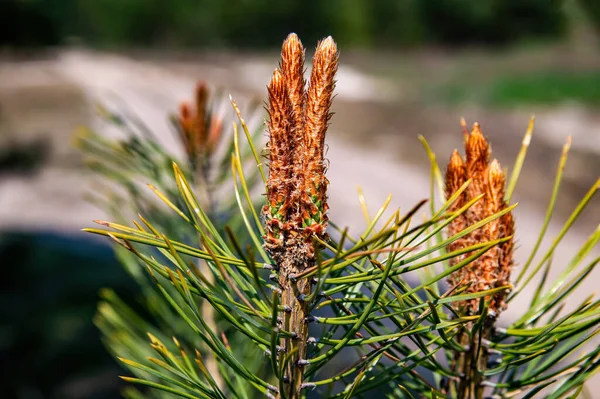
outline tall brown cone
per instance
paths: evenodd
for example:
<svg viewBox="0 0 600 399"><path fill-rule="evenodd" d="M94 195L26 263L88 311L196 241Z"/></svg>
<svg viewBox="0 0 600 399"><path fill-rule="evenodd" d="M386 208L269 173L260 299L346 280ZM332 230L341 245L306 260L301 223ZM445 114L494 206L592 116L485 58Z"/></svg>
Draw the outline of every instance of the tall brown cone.
<svg viewBox="0 0 600 399"><path fill-rule="evenodd" d="M195 100L193 105L185 102L180 105L179 114L174 117L177 126L181 135L181 139L189 159L195 167L200 168L207 166L202 164L206 162L208 157L212 154L220 139L223 127L221 118L216 115L212 115L210 111L210 93L207 86L204 82L200 81L196 84L195 93Z"/></svg>
<svg viewBox="0 0 600 399"><path fill-rule="evenodd" d="M311 281L307 278L295 278L300 273L315 264L315 252L319 249L315 239L326 239L327 212L326 193L328 181L325 176L325 162L324 158L325 136L329 120L338 59L337 47L330 37L320 42L313 59L313 67L308 92L305 88L304 69L304 49L296 34L290 34L283 43L279 69L275 71L268 90L269 173L267 184L267 203L262 212L266 220L265 248L275 263L275 269L279 271L278 280L281 290L281 304L284 310L278 328L291 334L294 338L286 334L280 338L281 352L278 357L281 363L290 352L291 358L285 370L287 397L291 399L301 398L307 352L309 305L305 300L311 293Z"/></svg>
<svg viewBox="0 0 600 399"><path fill-rule="evenodd" d="M507 205L504 199L505 177L498 161L489 162L490 146L481 131L479 125L475 124L470 134L466 137L465 144L466 156L464 160L455 149L452 155L445 175L446 195L449 199L468 179L471 183L451 207L450 211L455 211L479 195L485 195L448 226L448 236L452 236L472 225L505 209ZM464 284L471 284L467 290L470 294L510 284L510 274L513 262L513 239L491 249L475 261L450 275L448 280L451 285ZM514 224L510 212L474 231L449 245L447 249L450 252L473 245L511 236L514 234ZM462 314L470 315L478 313L479 301L474 299L454 303L455 308ZM497 315L504 309L507 292L502 292L490 299L490 315ZM454 265L465 259L469 255L462 255L451 260L449 264Z"/></svg>
<svg viewBox="0 0 600 399"><path fill-rule="evenodd" d="M457 211L476 197L484 195L468 209L452 221L448 227L448 236L453 236L468 227L505 209L507 205L504 198L505 177L497 159L489 163L490 147L481 131L479 124L475 124L470 134L465 134L465 160L455 150L451 157L446 171L445 182L446 199L451 198L465 182L470 179L470 183L450 207L449 211ZM482 399L485 395L485 389L483 385L483 373L486 369L489 356L488 348L482 344L482 338L488 339L497 316L505 307L505 300L508 293L506 290L484 299L489 300L488 317L480 330L472 332L473 323L468 323L456 334L455 341L466 349L462 352L456 352L451 364L452 368L461 378L447 380L444 390L455 392L457 397L467 399ZM490 249L474 261L451 274L447 281L453 286L467 286L466 293L473 293L510 285L510 274L513 261L513 246L512 239ZM509 212L448 245L447 251L451 252L501 238L512 237L514 233L514 225L511 213ZM479 299L471 299L451 303L459 315L474 315L479 313ZM467 258L471 254L464 254L450 259L450 265L453 266ZM466 130L466 125L462 120L463 130Z"/></svg>

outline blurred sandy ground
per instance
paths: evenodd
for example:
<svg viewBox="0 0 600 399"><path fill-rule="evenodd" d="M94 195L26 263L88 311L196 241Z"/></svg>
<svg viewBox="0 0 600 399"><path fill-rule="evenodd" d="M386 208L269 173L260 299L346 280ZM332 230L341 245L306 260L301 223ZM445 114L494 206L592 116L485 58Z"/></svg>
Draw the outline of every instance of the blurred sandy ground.
<svg viewBox="0 0 600 399"><path fill-rule="evenodd" d="M457 68L477 68L488 73L534 67L531 63L565 63L565 56L558 50L531 55L525 52L507 56L473 52L457 55L421 53L404 56L393 54L342 54L335 110L328 141L331 216L340 226L348 225L356 234L364 225L357 198L357 185L362 186L372 213L392 194L390 209L400 208L406 211L429 194L429 162L416 136L423 133L436 152L442 168L453 148L462 146L462 134L458 124L461 115L471 122L478 121L492 143L494 154L505 167L511 167L520 147L521 140L531 114L536 114L536 127L533 140L515 197L519 204L517 211L517 259L522 262L534 244L543 220L562 146L570 134L573 138L572 148L554 218L542 249L548 246L580 199L600 175L600 114L597 109L585 108L574 104L552 108L524 107L509 109L490 109L473 103L454 107L441 105L427 106L412 98L424 83ZM91 220L105 218L103 212L82 200L90 177L82 165L80 156L70 143L76 125L95 125L93 103L99 101L109 104L124 103L164 137L165 145L179 152L168 128L166 114L175 110L179 102L190 97L195 79L203 79L240 99L252 96L264 98L266 85L277 62L277 54L245 54L217 53L200 55L156 54L119 55L79 50L61 50L31 59L3 58L0 63L0 160L4 166L0 175L0 230L57 230L77 233L80 229L91 225ZM552 277L557 276L581 244L600 222L600 198L595 198L556 252ZM572 299L574 306L595 291L600 272L596 269ZM528 305L525 294L503 317L507 320L522 312ZM589 56L583 61L600 67L599 56ZM600 254L597 247L590 259Z"/></svg>

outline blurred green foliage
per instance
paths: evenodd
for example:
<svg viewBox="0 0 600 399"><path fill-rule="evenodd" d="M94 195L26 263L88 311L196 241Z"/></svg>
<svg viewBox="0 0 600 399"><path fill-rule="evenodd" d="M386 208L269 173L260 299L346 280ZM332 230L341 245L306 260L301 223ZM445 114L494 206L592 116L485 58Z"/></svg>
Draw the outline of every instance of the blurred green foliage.
<svg viewBox="0 0 600 399"><path fill-rule="evenodd" d="M429 37L435 41L452 44L484 42L490 44L502 44L530 38L553 38L565 33L566 21L563 6L563 0L481 0L477 1L467 0L422 0L418 2L424 24L428 29Z"/></svg>
<svg viewBox="0 0 600 399"><path fill-rule="evenodd" d="M588 20L592 23L598 34L600 34L600 3L596 0L580 0L579 3L581 8L583 12L586 16Z"/></svg>
<svg viewBox="0 0 600 399"><path fill-rule="evenodd" d="M481 43L503 44L531 38L555 37L565 33L565 14L562 0L330 0L289 0L284 2L269 0L93 0L3 0L0 4L0 44L18 45L37 45L60 44L76 39L90 45L105 46L170 46L174 47L205 46L261 47L272 46L291 31L295 31L307 42L314 42L326 35L332 34L340 44L347 46L384 46L415 45L432 42L446 44Z"/></svg>
<svg viewBox="0 0 600 399"><path fill-rule="evenodd" d="M574 72L558 70L543 70L527 73L507 74L492 80L474 83L462 81L453 82L433 88L427 95L426 99L429 101L440 100L446 103L477 103L489 106L513 107L525 104L563 105L569 103L584 104L588 106L600 106L600 93L597 89L600 85L600 72L595 70Z"/></svg>
<svg viewBox="0 0 600 399"><path fill-rule="evenodd" d="M595 106L600 105L600 71L595 71L572 73L561 71L543 71L539 73L532 73L506 77L497 80L491 88L489 95L492 104L504 106L518 104L559 104L567 102L581 103Z"/></svg>

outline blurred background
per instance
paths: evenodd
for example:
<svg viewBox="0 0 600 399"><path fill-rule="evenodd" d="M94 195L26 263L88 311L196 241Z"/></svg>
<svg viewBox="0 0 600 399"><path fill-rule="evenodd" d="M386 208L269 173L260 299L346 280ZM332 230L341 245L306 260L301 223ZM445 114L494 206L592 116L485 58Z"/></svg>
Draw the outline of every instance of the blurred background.
<svg viewBox="0 0 600 399"><path fill-rule="evenodd" d="M122 385L116 377L122 370L109 356L92 321L101 287L112 286L124 299L135 301L138 289L117 262L107 241L79 232L106 214L83 199L90 177L71 141L77 125L95 125L94 102L123 103L163 137L166 146L176 147L166 116L192 95L195 80L202 79L237 98L265 98L265 87L277 62L279 46L289 32L297 32L310 53L319 39L331 34L342 49L338 87L329 139L331 216L341 225L350 225L356 233L363 225L355 189L360 184L372 209L377 209L389 193L394 194L393 207L409 208L429 193L428 159L417 137L423 133L444 165L452 150L463 145L459 119L463 115L469 124L478 121L492 143L494 154L506 168L512 166L531 115L537 116L534 138L516 194L519 255L522 259L533 245L542 223L562 145L572 135L572 149L549 235L555 235L586 191L597 180L600 167L600 3L596 0L299 0L278 1L262 0L0 0L0 257L3 273L0 282L0 397L24 399L61 398L117 398ZM556 261L556 273L600 221L600 202L596 198L566 239ZM596 288L587 286L574 299L584 298ZM597 272L588 280L599 281Z"/></svg>

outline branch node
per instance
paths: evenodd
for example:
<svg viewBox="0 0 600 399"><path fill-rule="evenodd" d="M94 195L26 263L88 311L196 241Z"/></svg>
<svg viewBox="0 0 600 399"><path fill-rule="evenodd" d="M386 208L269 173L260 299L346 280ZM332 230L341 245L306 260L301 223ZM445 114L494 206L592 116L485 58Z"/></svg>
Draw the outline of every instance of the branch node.
<svg viewBox="0 0 600 399"><path fill-rule="evenodd" d="M305 302L307 297L309 296L305 294L301 294L299 295L298 295L297 299L302 302Z"/></svg>
<svg viewBox="0 0 600 399"><path fill-rule="evenodd" d="M317 385L314 383L302 383L300 387L300 389L315 389Z"/></svg>

